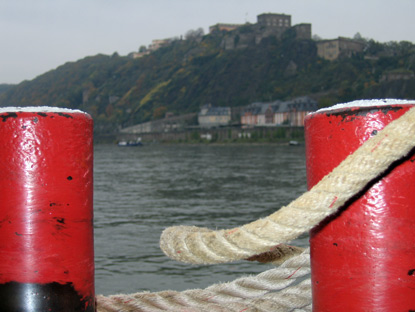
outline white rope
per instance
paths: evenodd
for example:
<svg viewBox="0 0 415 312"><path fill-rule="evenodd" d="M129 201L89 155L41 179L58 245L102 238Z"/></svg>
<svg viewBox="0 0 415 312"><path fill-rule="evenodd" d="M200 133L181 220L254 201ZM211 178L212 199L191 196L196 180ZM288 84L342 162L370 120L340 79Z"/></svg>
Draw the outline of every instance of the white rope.
<svg viewBox="0 0 415 312"><path fill-rule="evenodd" d="M182 292L166 291L155 293L140 293L124 295L97 296L98 312L129 311L147 312L168 311L174 312L185 311L257 311L289 311L293 309L302 308L311 304L310 282L309 278L298 284L294 284L300 279L307 277L310 272L309 248L285 261L281 266L261 273L256 276L243 277L227 283L213 285L205 289L199 289L187 290ZM273 309L269 310L271 304Z"/></svg>
<svg viewBox="0 0 415 312"><path fill-rule="evenodd" d="M289 204L267 217L242 226L237 228L216 231L205 228L201 228L190 226L177 226L168 228L161 234L160 246L166 255L175 260L188 263L209 264L239 260L271 250L276 245L283 244L296 238L301 234L308 231L328 216L334 213L348 201L357 194L389 168L392 163L408 154L414 146L415 128L415 108L411 108L408 112L398 119L390 123L381 131L358 148L353 154L348 156L342 163L310 190Z"/></svg>
<svg viewBox="0 0 415 312"><path fill-rule="evenodd" d="M310 272L309 250L299 253L298 249L285 245L279 245L293 239L316 225L327 216L334 213L376 179L380 179L382 174L396 161L408 155L415 145L415 108L411 108L406 114L388 125L374 137L367 141L308 192L304 194L290 204L267 217L234 229L214 231L204 228L183 226L168 228L162 234L160 245L164 252L172 258L180 261L194 263L218 263L242 259L280 262L285 260L280 267L262 273L255 277L241 278L229 283L213 285L203 290L198 289L181 292L167 291L155 293L138 293L129 295L97 296L98 312L156 312L160 311L191 312L238 312L287 311L306 312L311 311L311 284L309 279L296 283Z"/></svg>

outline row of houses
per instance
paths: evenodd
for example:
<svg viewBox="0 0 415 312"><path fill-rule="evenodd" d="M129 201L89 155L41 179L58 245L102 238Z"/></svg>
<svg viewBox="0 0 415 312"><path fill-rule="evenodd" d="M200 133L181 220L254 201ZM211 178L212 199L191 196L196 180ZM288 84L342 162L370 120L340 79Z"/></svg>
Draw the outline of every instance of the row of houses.
<svg viewBox="0 0 415 312"><path fill-rule="evenodd" d="M318 110L318 105L316 101L307 96L299 97L292 100L288 101L259 102L253 103L240 110L240 123L243 127L266 126L291 125L292 126L303 126L305 117L308 113ZM232 118L232 109L229 107L215 107L209 104L204 106L198 114L198 122L200 127L207 128L230 125Z"/></svg>
<svg viewBox="0 0 415 312"><path fill-rule="evenodd" d="M309 113L317 110L318 106L316 101L306 96L302 96L289 101L256 102L244 107L216 107L209 104L202 107L199 113L192 113L184 115L175 116L168 113L165 118L147 122L120 129L120 134L167 133L181 131L188 129L202 128L206 129L211 128L228 126L255 127L278 126L282 125L293 126L303 126L305 116Z"/></svg>
<svg viewBox="0 0 415 312"><path fill-rule="evenodd" d="M217 107L210 105L212 104L207 104L202 107L198 115L198 122L199 126L203 128L207 128L223 126L230 125L231 121L232 112L230 107Z"/></svg>

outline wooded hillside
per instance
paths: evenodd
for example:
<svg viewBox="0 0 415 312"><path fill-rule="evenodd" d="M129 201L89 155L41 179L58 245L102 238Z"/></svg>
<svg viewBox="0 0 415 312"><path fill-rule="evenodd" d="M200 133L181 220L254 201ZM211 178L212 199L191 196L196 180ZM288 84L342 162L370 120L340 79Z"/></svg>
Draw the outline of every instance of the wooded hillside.
<svg viewBox="0 0 415 312"><path fill-rule="evenodd" d="M198 111L202 105L209 103L215 106L244 106L256 101L286 100L297 96L308 95L318 100L320 106L328 106L336 103L365 98L415 98L415 78L408 76L388 76L388 73L415 73L415 46L409 42L378 43L372 40L365 40L366 47L365 52L354 56L333 61L328 61L317 57L316 41L296 39L288 33L280 40L273 37L266 38L259 44L242 49L224 50L222 43L226 32L185 40L176 40L169 45L140 58L134 59L117 55L103 55L89 56L76 62L67 63L34 79L6 89L0 93L0 106L54 106L81 109L91 114L95 118L96 133L110 133L119 128L141 122L162 118L167 111L177 115Z"/></svg>

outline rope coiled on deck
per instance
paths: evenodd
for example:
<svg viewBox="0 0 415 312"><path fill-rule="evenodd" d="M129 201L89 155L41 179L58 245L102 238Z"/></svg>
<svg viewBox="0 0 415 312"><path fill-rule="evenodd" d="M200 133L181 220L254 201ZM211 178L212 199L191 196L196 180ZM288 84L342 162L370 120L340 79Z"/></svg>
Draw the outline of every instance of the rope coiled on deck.
<svg viewBox="0 0 415 312"><path fill-rule="evenodd" d="M411 108L400 118L390 123L375 136L368 140L309 191L305 193L289 204L267 217L233 229L215 231L205 228L182 226L167 228L161 235L160 245L165 254L176 260L189 263L206 264L221 263L245 259L263 258L270 254L277 255L280 260L291 257L275 270L285 269L291 263L309 255L307 251L299 254L285 244L317 225L328 216L333 214L372 183L376 182L394 163L410 154L415 145L415 108ZM248 294L234 301L214 302L202 298L210 298L212 288L219 287L215 285L203 290L190 290L180 293L174 292L144 293L106 297L97 296L98 312L117 311L305 311L311 310L311 301L310 282L307 280L275 292L279 287L258 297L252 297ZM205 302L205 308L191 305L197 302ZM196 299L185 299L191 294L196 294ZM259 293L262 285L251 293ZM297 266L300 272L306 265ZM110 308L110 301L114 303L114 308ZM162 303L161 298L171 303ZM127 305L120 306L121 301Z"/></svg>

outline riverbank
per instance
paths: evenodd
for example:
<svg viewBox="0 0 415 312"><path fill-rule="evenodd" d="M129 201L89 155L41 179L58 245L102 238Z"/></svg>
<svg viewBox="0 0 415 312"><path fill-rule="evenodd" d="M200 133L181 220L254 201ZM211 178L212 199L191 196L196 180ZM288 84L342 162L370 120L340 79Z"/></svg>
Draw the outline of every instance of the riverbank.
<svg viewBox="0 0 415 312"><path fill-rule="evenodd" d="M272 143L287 144L291 141L304 142L304 127L288 126L280 126L276 127L254 127L250 128L232 127L225 127L205 129L198 128L180 131L145 133L120 133L115 138L116 142L123 141L136 141L141 138L141 142L146 143L154 142L161 143L175 143L198 144L202 143L207 144L218 143L222 144L243 143L247 144L260 143Z"/></svg>

